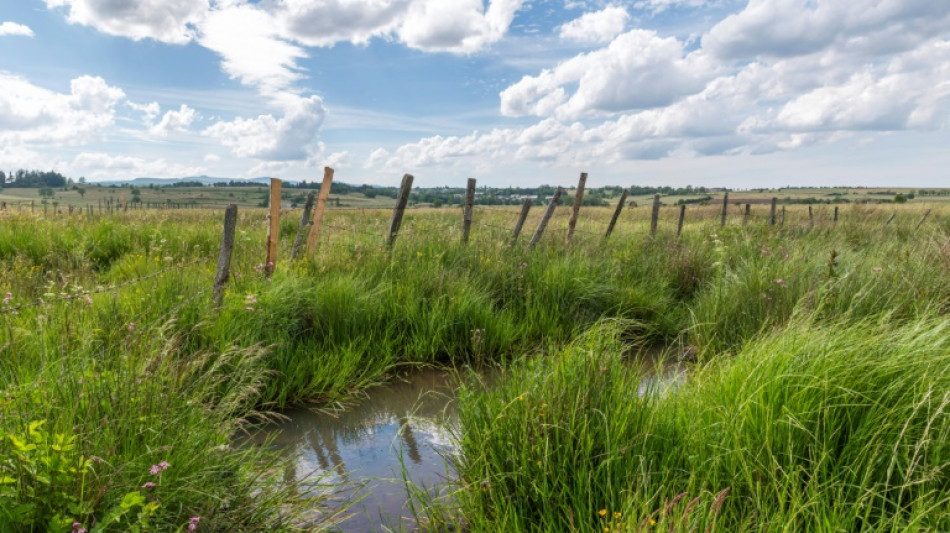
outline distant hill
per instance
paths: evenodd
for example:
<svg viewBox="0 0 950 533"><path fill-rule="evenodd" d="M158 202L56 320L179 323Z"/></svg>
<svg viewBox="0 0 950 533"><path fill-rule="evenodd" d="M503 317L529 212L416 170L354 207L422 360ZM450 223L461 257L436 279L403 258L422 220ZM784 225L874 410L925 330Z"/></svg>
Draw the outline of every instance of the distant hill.
<svg viewBox="0 0 950 533"><path fill-rule="evenodd" d="M217 183L242 182L252 183L269 184L270 177L242 178L229 178L203 176L193 176L178 178L163 178L141 177L128 180L113 180L97 182L102 185L123 185L128 184L136 186L147 186L151 185L160 186L183 182L199 182L205 185L212 185ZM296 180L282 180L291 183L296 183Z"/></svg>

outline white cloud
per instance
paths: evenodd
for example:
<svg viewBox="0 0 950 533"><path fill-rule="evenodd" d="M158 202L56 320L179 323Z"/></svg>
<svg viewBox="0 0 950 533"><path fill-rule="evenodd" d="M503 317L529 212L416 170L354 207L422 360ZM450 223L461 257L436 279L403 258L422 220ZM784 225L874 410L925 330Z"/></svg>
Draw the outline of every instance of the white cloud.
<svg viewBox="0 0 950 533"><path fill-rule="evenodd" d="M350 166L350 155L348 151L342 151L340 152L335 152L328 155L324 158L323 166L327 166L336 169L345 168Z"/></svg>
<svg viewBox="0 0 950 533"><path fill-rule="evenodd" d="M240 5L212 11L202 25L199 41L201 45L214 51L222 57L222 69L231 77L237 79L242 83L256 87L264 94L273 94L285 89L302 77L297 61L306 56L305 50L282 38L282 28L269 12L251 5Z"/></svg>
<svg viewBox="0 0 950 533"><path fill-rule="evenodd" d="M635 8L649 11L655 14L661 13L673 8L692 8L709 7L721 5L726 0L639 0L633 4Z"/></svg>
<svg viewBox="0 0 950 533"><path fill-rule="evenodd" d="M483 0L456 0L449 2L442 0L414 0L409 5L398 31L400 41L413 48L431 52L447 52L467 54L475 52L501 39L507 31L516 13L525 0L490 0L488 10L484 8Z"/></svg>
<svg viewBox="0 0 950 533"><path fill-rule="evenodd" d="M0 36L18 36L33 37L34 35L33 31L27 26L12 22L6 21L1 23L0 24Z"/></svg>
<svg viewBox="0 0 950 533"><path fill-rule="evenodd" d="M135 40L150 39L168 43L185 44L194 38L195 29L209 9L209 0L139 0L135 1L107 0L45 0L48 8L64 7L67 11L67 18L70 23L80 24L94 27L99 31L107 34L125 37Z"/></svg>
<svg viewBox="0 0 950 533"><path fill-rule="evenodd" d="M162 136L167 136L173 133L186 132L197 116L196 110L182 103L179 110L166 112L159 123L150 128L150 134Z"/></svg>
<svg viewBox="0 0 950 533"><path fill-rule="evenodd" d="M411 0L283 0L274 3L274 12L276 17L287 31L287 36L304 45L326 47L341 42L350 42L356 44L366 44L372 37L386 37L394 31L403 17Z"/></svg>
<svg viewBox="0 0 950 533"><path fill-rule="evenodd" d="M703 47L719 57L727 59L745 59L761 56L784 57L812 54L832 47L873 55L907 51L932 38L946 35L950 22L950 3L944 1L920 0L750 0L745 9L722 20L703 37Z"/></svg>
<svg viewBox="0 0 950 533"><path fill-rule="evenodd" d="M160 113L160 105L156 102L152 102L148 104L138 104L130 101L126 101L126 105L134 110L143 113L143 122L148 125L152 124L154 120Z"/></svg>
<svg viewBox="0 0 950 533"><path fill-rule="evenodd" d="M206 154L203 158L205 162L212 163L217 162L221 160L220 156L216 154Z"/></svg>
<svg viewBox="0 0 950 533"><path fill-rule="evenodd" d="M83 76L73 79L70 84L70 94L58 93L33 85L23 78L0 72L0 86L4 87L0 94L0 142L12 144L82 144L99 138L114 123L115 107L125 96L121 89L110 86L100 77Z"/></svg>
<svg viewBox="0 0 950 533"><path fill-rule="evenodd" d="M577 56L559 64L554 69L542 71L538 76L528 76L501 92L501 113L508 116L536 115L543 116L553 115L563 119L571 119L668 105L687 95L700 91L715 71L715 65L700 51L686 54L682 43L675 38L658 36L654 31L636 29L621 35L604 48ZM578 87L571 96L567 96L566 87L574 84Z"/></svg>
<svg viewBox="0 0 950 533"><path fill-rule="evenodd" d="M269 161L304 160L317 152L316 137L325 117L326 112L321 98L317 96L301 97L288 94L280 96L280 106L284 114L279 119L270 113L251 119L238 118L231 121L218 122L204 130L203 134L216 139L239 156L248 157Z"/></svg>
<svg viewBox="0 0 950 533"><path fill-rule="evenodd" d="M184 177L204 173L206 168L198 166L190 166L167 162L163 159L148 160L137 157L121 155L116 156L99 152L84 152L77 155L69 165L70 173L76 175L82 175L96 179L132 179L138 177Z"/></svg>
<svg viewBox="0 0 950 533"><path fill-rule="evenodd" d="M609 6L600 11L587 13L578 18L558 27L560 38L583 43L604 43L612 40L623 31L630 17L626 9L621 6Z"/></svg>

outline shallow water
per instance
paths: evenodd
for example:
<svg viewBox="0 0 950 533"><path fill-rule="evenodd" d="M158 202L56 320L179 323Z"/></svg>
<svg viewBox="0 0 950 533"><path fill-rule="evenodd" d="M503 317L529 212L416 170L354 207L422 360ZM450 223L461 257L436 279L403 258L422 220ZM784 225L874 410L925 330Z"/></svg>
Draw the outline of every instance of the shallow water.
<svg viewBox="0 0 950 533"><path fill-rule="evenodd" d="M363 498L348 510L346 519L339 521L338 530L351 533L396 530L401 523L411 530L413 525L403 475L417 486L426 487L432 495L445 485L452 472L446 459L452 453L451 430L457 422L454 398L459 380L453 373L425 368L369 390L364 398L341 411L315 411L303 409L287 411L288 421L265 429L255 440L262 441L272 436L271 444L286 454L296 457L294 464L284 475L287 481L313 481L322 485L329 483L339 484L332 500L342 505L356 497ZM645 368L646 375L638 390L642 395L658 381L676 381L682 376L683 367L666 365L659 372L650 358L638 358L638 364Z"/></svg>

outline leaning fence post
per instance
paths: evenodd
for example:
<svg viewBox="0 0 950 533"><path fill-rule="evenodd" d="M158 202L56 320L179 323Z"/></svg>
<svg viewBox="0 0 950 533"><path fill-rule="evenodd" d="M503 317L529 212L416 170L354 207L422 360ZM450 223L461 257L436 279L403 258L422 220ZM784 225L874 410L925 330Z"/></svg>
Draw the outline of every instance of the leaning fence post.
<svg viewBox="0 0 950 533"><path fill-rule="evenodd" d="M265 272L268 279L272 274L276 266L278 249L280 222L281 193L282 181L276 178L270 178L270 185L269 209L268 222L268 228L266 240L267 248L265 267Z"/></svg>
<svg viewBox="0 0 950 533"><path fill-rule="evenodd" d="M467 182L467 186L466 199L463 211L462 243L468 243L472 222L474 201L476 186L476 179L470 177Z"/></svg>
<svg viewBox="0 0 950 533"><path fill-rule="evenodd" d="M884 224L885 227L889 225L893 220L896 216L896 213L895 213L891 215Z"/></svg>
<svg viewBox="0 0 950 533"><path fill-rule="evenodd" d="M558 186L554 194L551 198L547 207L540 221L538 226L529 243L529 247L534 247L539 242L546 227L556 208L558 202L563 191L561 187Z"/></svg>
<svg viewBox="0 0 950 533"><path fill-rule="evenodd" d="M677 226L676 236L679 237L682 231L683 226L685 217L686 208L686 204L684 203L680 205L680 209Z"/></svg>
<svg viewBox="0 0 950 533"><path fill-rule="evenodd" d="M652 207L651 219L650 232L651 237L656 235L657 230L658 226L658 222L660 207L660 194L655 194Z"/></svg>
<svg viewBox="0 0 950 533"><path fill-rule="evenodd" d="M769 225L774 226L776 222L777 197L773 197L771 200L771 204L769 220Z"/></svg>
<svg viewBox="0 0 950 533"><path fill-rule="evenodd" d="M746 203L745 208L742 225L746 226L751 213L751 207L750 203Z"/></svg>
<svg viewBox="0 0 950 533"><path fill-rule="evenodd" d="M622 193L607 229L605 235L605 239L609 238L618 220L627 198L628 194L628 190L624 189Z"/></svg>
<svg viewBox="0 0 950 533"><path fill-rule="evenodd" d="M517 241L532 205L532 200L528 198L524 200L522 208L513 230L511 238L511 244L513 245Z"/></svg>
<svg viewBox="0 0 950 533"><path fill-rule="evenodd" d="M920 225L921 226L931 213L931 209L928 209L922 217L915 227L915 231L919 229Z"/></svg>
<svg viewBox="0 0 950 533"><path fill-rule="evenodd" d="M334 169L325 166L324 171L324 176L317 199L309 234L307 241L308 252L312 253L316 248L328 199L331 191L334 174Z"/></svg>
<svg viewBox="0 0 950 533"><path fill-rule="evenodd" d="M297 258L300 248L303 243L303 236L310 223L310 217L312 213L316 195L314 192L310 192L307 196L297 233L292 247L291 256L292 261Z"/></svg>
<svg viewBox="0 0 950 533"><path fill-rule="evenodd" d="M226 208L225 213L224 229L219 253L216 272L214 281L212 301L215 309L220 308L223 300L223 295L225 287L230 277L230 266L235 236L235 232L237 221L237 205L232 203Z"/></svg>
<svg viewBox="0 0 950 533"><path fill-rule="evenodd" d="M725 191L724 194L721 211L721 216L720 227L724 227L726 223L726 219L728 206L728 198L729 194L728 191Z"/></svg>
<svg viewBox="0 0 950 533"><path fill-rule="evenodd" d="M391 220L387 244L391 249L398 234L399 230L406 206L408 201L412 183L414 178L411 174L405 174L402 180Z"/></svg>
<svg viewBox="0 0 950 533"><path fill-rule="evenodd" d="M577 187L571 216L569 220L566 238L566 242L570 243L572 241L580 209L582 204L585 187L587 176L587 172L582 172L580 175Z"/></svg>

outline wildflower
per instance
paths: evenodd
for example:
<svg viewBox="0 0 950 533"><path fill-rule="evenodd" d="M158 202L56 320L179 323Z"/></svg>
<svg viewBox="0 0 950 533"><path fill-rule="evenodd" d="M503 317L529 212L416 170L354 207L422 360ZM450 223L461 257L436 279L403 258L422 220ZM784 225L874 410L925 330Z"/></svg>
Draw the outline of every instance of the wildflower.
<svg viewBox="0 0 950 533"><path fill-rule="evenodd" d="M613 518L615 519L619 519L622 517L622 513L620 512L614 512L613 514Z"/></svg>
<svg viewBox="0 0 950 533"><path fill-rule="evenodd" d="M149 472L153 475L157 475L166 469L170 467L170 463L163 461L156 465L152 465Z"/></svg>
<svg viewBox="0 0 950 533"><path fill-rule="evenodd" d="M91 305L93 302L93 301L90 296L87 295L85 298L85 301L87 305Z"/></svg>
<svg viewBox="0 0 950 533"><path fill-rule="evenodd" d="M598 515L602 517L606 516L608 512L607 509L602 509L598 511Z"/></svg>
<svg viewBox="0 0 950 533"><path fill-rule="evenodd" d="M244 308L248 311L253 311L256 309L252 306L248 306Z"/></svg>
<svg viewBox="0 0 950 533"><path fill-rule="evenodd" d="M198 523L200 522L201 517L191 517L189 521L189 523L187 527L188 531L195 531Z"/></svg>
<svg viewBox="0 0 950 533"><path fill-rule="evenodd" d="M136 326L134 322L129 322L126 327L129 332L131 332L135 330Z"/></svg>
<svg viewBox="0 0 950 533"><path fill-rule="evenodd" d="M652 519L649 519L649 525L651 526L655 526L656 524L656 520Z"/></svg>
<svg viewBox="0 0 950 533"><path fill-rule="evenodd" d="M883 271L883 268L878 266L872 268L873 271L878 273Z"/></svg>
<svg viewBox="0 0 950 533"><path fill-rule="evenodd" d="M4 299L3 300L3 304L8 304L11 302L13 297L11 292L7 292Z"/></svg>
<svg viewBox="0 0 950 533"><path fill-rule="evenodd" d="M783 278L779 278L774 280L773 281L773 282L783 288L787 288L787 285Z"/></svg>
<svg viewBox="0 0 950 533"><path fill-rule="evenodd" d="M142 488L147 489L152 489L157 485L153 482L150 481L145 483L142 486Z"/></svg>

